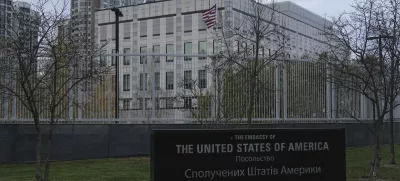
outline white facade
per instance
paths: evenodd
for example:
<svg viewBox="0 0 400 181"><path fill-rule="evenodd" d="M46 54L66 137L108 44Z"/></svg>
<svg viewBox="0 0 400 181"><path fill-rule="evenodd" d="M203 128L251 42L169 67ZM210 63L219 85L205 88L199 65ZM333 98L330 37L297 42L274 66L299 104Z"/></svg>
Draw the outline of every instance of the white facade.
<svg viewBox="0 0 400 181"><path fill-rule="evenodd" d="M120 53L128 53L153 52L153 48L160 49L160 53L191 54L199 54L199 42L207 42L207 54L211 55L213 51L213 41L210 37L211 32L207 30L202 18L202 12L216 4L219 9L225 13L232 12L232 20L245 13L248 5L249 0L171 0L167 1L155 1L119 8L124 15L120 19L120 45L119 49ZM150 99L154 96L160 98L160 108L166 108L168 104L166 98L171 98L183 91L178 85L183 78L186 71L191 71L192 80L198 80L199 71L204 70L204 66L210 63L210 59L201 59L193 56L190 61L185 61L183 57L175 57L173 61L166 61L166 57L160 57L159 63L155 63L154 58L148 62L147 66L141 65L139 57L125 58L130 61L129 65L124 65L124 59L120 57L120 99L121 107L132 111L127 111L120 116L129 117L144 116L148 117L152 114L144 111L138 112L134 110L143 110L142 97L148 99L147 107L151 109L154 102ZM324 47L324 37L318 34L322 31L325 23L324 19L291 2L283 2L276 5L282 13L278 13L277 20L291 37L291 47L290 56L300 59L304 54L311 54L317 52L319 47ZM95 28L94 32L96 43L104 43L109 41L103 53L113 53L115 48L115 20L114 13L108 9L102 9L95 12ZM160 73L159 85L160 89L153 95L151 91L141 91L140 77L144 72L151 76L147 82L149 88L153 86L154 73ZM165 112L155 115L157 116L179 118L183 116L182 111L174 110L181 108L182 104L175 102L174 109L168 109L169 114ZM173 89L167 89L167 72L173 72ZM211 88L211 75L207 74L207 88ZM185 53L184 46L191 42L191 50ZM167 45L173 45L173 52L167 52ZM113 59L109 56L106 64L111 65ZM274 45L268 48L274 49Z"/></svg>

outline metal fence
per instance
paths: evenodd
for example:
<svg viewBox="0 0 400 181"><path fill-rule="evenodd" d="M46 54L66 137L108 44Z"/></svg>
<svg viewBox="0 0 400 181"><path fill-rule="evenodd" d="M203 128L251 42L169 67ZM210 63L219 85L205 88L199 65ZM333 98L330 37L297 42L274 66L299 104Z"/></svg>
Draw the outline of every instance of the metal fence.
<svg viewBox="0 0 400 181"><path fill-rule="evenodd" d="M170 54L148 53L155 50L143 50L138 54L129 54L127 50L123 50L125 54L119 58L119 99L120 119L139 119L143 120L158 119L174 119L197 120L199 114L206 118L212 118L215 114L215 103L208 101L204 106L200 104L199 97L214 100L217 95L216 91L217 85L215 80L219 78L223 85L222 95L224 104L223 109L235 119L240 120L245 117L243 113L248 103L246 98L245 81L239 76L230 80L223 76L216 76L209 68L212 62L206 55ZM302 60L285 60L272 62L259 77L263 85L256 97L253 116L257 120L292 120L307 119L326 120L355 117L366 119L370 117L368 103L361 95L336 87L324 77L326 70L310 61ZM77 88L67 98L69 102L78 102L79 106L72 105L66 110L59 110L66 112L61 119L74 120L98 120L114 118L115 106L115 69L102 77L100 82L88 86L84 89ZM20 120L32 118L29 113L18 101L15 97L8 97L2 96L0 116L3 120ZM115 67L115 54L105 54L99 58L99 65ZM44 119L48 118L49 114L45 112L40 116Z"/></svg>

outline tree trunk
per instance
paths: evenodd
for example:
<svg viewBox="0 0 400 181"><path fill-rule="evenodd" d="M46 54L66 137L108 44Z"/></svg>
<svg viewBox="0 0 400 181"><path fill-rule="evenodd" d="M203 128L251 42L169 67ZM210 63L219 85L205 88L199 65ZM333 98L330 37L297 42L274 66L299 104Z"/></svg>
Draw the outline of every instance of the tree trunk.
<svg viewBox="0 0 400 181"><path fill-rule="evenodd" d="M52 142L53 136L52 138L53 133L52 128L53 130L53 125L54 124L50 123L50 127L48 140L48 154L46 160L45 166L44 181L48 181L49 179L50 162L52 153ZM51 123L53 121L52 119Z"/></svg>
<svg viewBox="0 0 400 181"><path fill-rule="evenodd" d="M42 141L42 137L41 133L40 124L38 116L34 116L34 118L36 125L36 176L35 176L37 181L42 181L41 166L41 155Z"/></svg>
<svg viewBox="0 0 400 181"><path fill-rule="evenodd" d="M395 158L394 140L394 130L393 126L394 122L393 116L394 118L393 107L394 107L392 99L391 98L390 107L390 117L389 130L389 134L390 152L390 157L389 164L391 164L396 165Z"/></svg>
<svg viewBox="0 0 400 181"><path fill-rule="evenodd" d="M252 116L254 108L254 97L255 89L254 91L255 87L255 81L252 79L250 79L249 101L249 104L247 112L247 124L248 128L250 128L252 123Z"/></svg>
<svg viewBox="0 0 400 181"><path fill-rule="evenodd" d="M375 152L374 157L371 163L371 169L369 175L370 178L374 178L378 176L380 166L381 158L381 140L382 124L382 120L379 120L375 127L375 137L376 141L375 148Z"/></svg>

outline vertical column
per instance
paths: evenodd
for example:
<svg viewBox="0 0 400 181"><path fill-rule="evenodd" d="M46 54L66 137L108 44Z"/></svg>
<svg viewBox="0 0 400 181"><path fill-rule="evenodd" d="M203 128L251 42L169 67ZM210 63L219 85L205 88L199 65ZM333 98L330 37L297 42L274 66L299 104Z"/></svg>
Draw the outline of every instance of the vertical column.
<svg viewBox="0 0 400 181"><path fill-rule="evenodd" d="M17 117L16 113L17 111L17 100L16 96L12 96L12 115L11 115L13 119L16 119Z"/></svg>
<svg viewBox="0 0 400 181"><path fill-rule="evenodd" d="M335 100L336 95L334 94L336 94L335 89L335 85L334 81L332 81L331 88L331 101L332 107L331 105L332 111L331 116L332 118L336 118L337 113L337 109L336 98Z"/></svg>
<svg viewBox="0 0 400 181"><path fill-rule="evenodd" d="M83 102L82 98L83 100L82 92L80 88L78 88L78 101L77 99L78 103L78 120L81 120L82 118L82 112Z"/></svg>
<svg viewBox="0 0 400 181"><path fill-rule="evenodd" d="M73 104L74 92L74 88L71 89L73 83L72 82L72 72L74 71L70 70L69 73L70 78L69 83L69 87L70 87L68 95L68 100L69 112L68 110L69 114L69 119L72 120L73 118L73 111L74 109Z"/></svg>
<svg viewBox="0 0 400 181"><path fill-rule="evenodd" d="M361 103L360 108L360 118L363 119L367 118L366 111L366 103L367 103L365 99L365 96L361 94L360 97L360 105Z"/></svg>
<svg viewBox="0 0 400 181"><path fill-rule="evenodd" d="M275 92L276 98L275 96L276 100L275 105L276 108L275 113L276 111L275 115L276 119L279 119L280 117L280 70L278 61L275 61Z"/></svg>
<svg viewBox="0 0 400 181"><path fill-rule="evenodd" d="M5 93L4 98L5 96L4 103L4 112L3 116L4 114L4 119L8 120L9 118L9 114L8 116L9 110L9 100L10 98L8 94L8 91L5 91Z"/></svg>
<svg viewBox="0 0 400 181"><path fill-rule="evenodd" d="M145 57L143 63L143 75L142 86L143 84L142 97L143 101L142 102L142 110L143 118L146 118L146 98L147 82L147 77L146 73L147 74L146 70L147 60L148 62L147 58L149 57L145 56L143 57ZM147 50L146 51L147 53Z"/></svg>
<svg viewBox="0 0 400 181"><path fill-rule="evenodd" d="M286 119L287 119L287 62L285 62L287 61L283 62L283 118Z"/></svg>
<svg viewBox="0 0 400 181"><path fill-rule="evenodd" d="M156 88L155 81L155 70L154 72L155 66L155 57L154 55L152 61L151 59L152 65L152 72L151 70L152 84L151 93L152 93L151 97L152 103L152 116L150 117L154 118L157 116L155 116L156 110L156 90L155 86Z"/></svg>
<svg viewBox="0 0 400 181"><path fill-rule="evenodd" d="M327 74L326 91L326 114L327 118L331 118L331 90L330 73L329 67L328 65L326 66L327 70Z"/></svg>

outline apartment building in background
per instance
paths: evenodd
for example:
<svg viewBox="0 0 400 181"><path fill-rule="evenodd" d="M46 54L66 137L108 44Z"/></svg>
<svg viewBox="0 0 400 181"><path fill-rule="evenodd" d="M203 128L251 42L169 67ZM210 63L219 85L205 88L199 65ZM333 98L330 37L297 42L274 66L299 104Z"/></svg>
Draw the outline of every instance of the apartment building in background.
<svg viewBox="0 0 400 181"><path fill-rule="evenodd" d="M13 4L12 0L0 0L0 37L5 37L7 35L7 31L6 30L9 19L10 17L11 19L12 5Z"/></svg>
<svg viewBox="0 0 400 181"><path fill-rule="evenodd" d="M40 16L38 12L33 9L31 4L23 1L18 1L0 0L0 37L5 39L18 37L20 41L24 43L23 48L32 48L38 41ZM0 102L0 118L14 118L28 116L28 112L20 102L15 96L11 96L6 89L2 89L0 92L1 97ZM6 71L2 71L0 74L0 81L7 82L13 86L14 91L21 91L12 80L17 78L16 75ZM8 47L2 47L6 49L0 50L0 55L3 61L14 61L7 57L7 53L14 51ZM37 58L31 67L33 69L32 72L37 72Z"/></svg>

